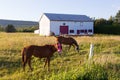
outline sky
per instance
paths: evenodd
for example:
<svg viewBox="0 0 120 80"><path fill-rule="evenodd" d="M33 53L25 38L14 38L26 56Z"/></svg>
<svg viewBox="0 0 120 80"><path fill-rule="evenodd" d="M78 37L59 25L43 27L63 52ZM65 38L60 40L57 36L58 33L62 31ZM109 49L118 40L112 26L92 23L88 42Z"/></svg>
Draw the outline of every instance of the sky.
<svg viewBox="0 0 120 80"><path fill-rule="evenodd" d="M109 19L110 16L115 16L118 11L119 9L120 11L120 0L0 0L0 19L16 20L39 21L40 17L43 13L52 13L69 14L86 15L92 18L95 17L96 19L101 18Z"/></svg>

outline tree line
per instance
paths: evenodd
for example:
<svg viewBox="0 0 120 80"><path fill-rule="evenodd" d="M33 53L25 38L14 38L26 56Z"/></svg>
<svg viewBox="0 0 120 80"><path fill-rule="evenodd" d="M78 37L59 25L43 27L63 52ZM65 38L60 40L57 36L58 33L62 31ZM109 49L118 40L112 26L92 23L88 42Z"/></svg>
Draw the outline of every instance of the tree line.
<svg viewBox="0 0 120 80"><path fill-rule="evenodd" d="M120 9L113 18L113 16L109 16L111 17L107 20L103 18L97 19L95 19L94 24L94 33L100 34L98 33L103 34L111 34L120 35Z"/></svg>
<svg viewBox="0 0 120 80"><path fill-rule="evenodd" d="M3 32L10 32L8 33L15 32L34 32L34 30L38 29L38 26L34 26L26 27L15 27L14 25L10 24L9 24L5 27L0 26L0 31Z"/></svg>

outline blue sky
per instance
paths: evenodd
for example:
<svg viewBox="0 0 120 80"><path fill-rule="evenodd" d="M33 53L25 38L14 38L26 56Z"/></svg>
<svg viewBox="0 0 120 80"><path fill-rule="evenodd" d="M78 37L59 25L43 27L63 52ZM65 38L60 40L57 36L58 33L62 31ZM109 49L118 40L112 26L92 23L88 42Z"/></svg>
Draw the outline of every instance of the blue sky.
<svg viewBox="0 0 120 80"><path fill-rule="evenodd" d="M58 13L71 14L75 14L86 15L90 17L101 18L103 18L107 19L111 16L115 16L118 11L119 9L120 11L120 0L0 0L0 19L4 19L21 20L38 21L39 21L40 17L42 13Z"/></svg>

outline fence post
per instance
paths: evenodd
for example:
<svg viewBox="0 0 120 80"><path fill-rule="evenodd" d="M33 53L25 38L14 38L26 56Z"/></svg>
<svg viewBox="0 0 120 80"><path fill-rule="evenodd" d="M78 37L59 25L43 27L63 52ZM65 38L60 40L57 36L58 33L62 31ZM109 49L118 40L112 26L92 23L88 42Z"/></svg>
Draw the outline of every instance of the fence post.
<svg viewBox="0 0 120 80"><path fill-rule="evenodd" d="M92 59L93 55L94 46L91 42L90 48L89 59Z"/></svg>

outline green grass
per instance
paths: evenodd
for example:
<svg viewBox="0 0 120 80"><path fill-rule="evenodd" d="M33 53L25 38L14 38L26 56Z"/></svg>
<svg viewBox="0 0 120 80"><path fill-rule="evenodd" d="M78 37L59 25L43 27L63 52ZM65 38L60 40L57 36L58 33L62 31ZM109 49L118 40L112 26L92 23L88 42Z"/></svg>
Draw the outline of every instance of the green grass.
<svg viewBox="0 0 120 80"><path fill-rule="evenodd" d="M32 66L34 69L34 71L29 71L29 68L27 64L26 70L27 71L23 72L21 62L21 54L20 54L23 47L31 44L38 45L50 44L54 44L56 42L55 37L41 37L41 36L30 33L0 33L0 80L119 80L120 78L119 73L120 75L120 36L110 35L104 35L84 36L80 36L74 37L77 41L80 47L80 52L78 53L74 50L73 46L68 52L67 48L68 47L64 45L63 47L63 51L62 56L59 56L57 52L54 55L51 59L51 64L50 66L51 70L49 73L47 70L47 65L46 68L43 68L45 59L41 59L34 57L32 57ZM90 44L93 43L94 45L94 56L93 56L92 60L88 60L89 50Z"/></svg>

